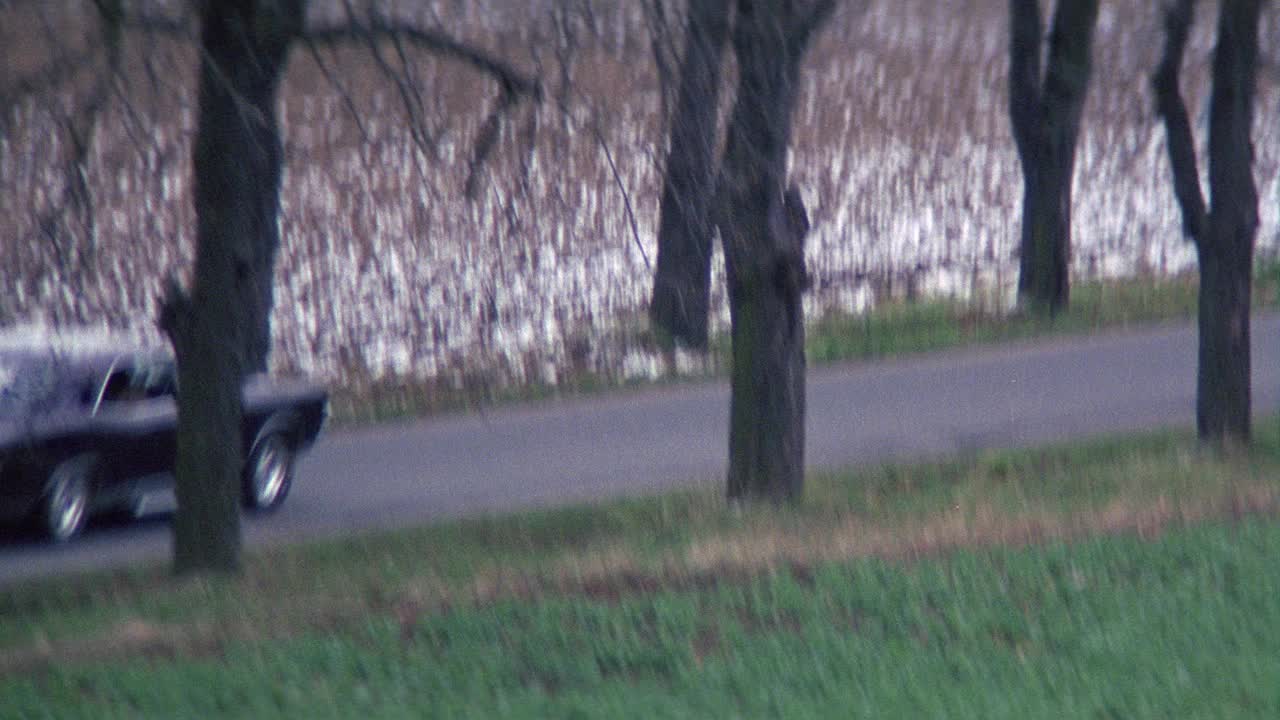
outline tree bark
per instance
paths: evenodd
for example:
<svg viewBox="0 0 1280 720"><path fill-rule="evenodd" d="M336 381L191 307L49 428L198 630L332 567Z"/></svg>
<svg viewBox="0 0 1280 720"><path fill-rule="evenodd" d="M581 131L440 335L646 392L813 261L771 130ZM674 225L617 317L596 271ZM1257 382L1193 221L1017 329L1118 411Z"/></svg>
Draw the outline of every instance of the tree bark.
<svg viewBox="0 0 1280 720"><path fill-rule="evenodd" d="M1207 211L1197 172L1193 136L1178 84L1179 70L1193 16L1194 0L1179 0L1165 11L1166 37L1163 59L1153 78L1159 115L1164 119L1175 190L1183 216L1185 231L1196 245L1200 271L1198 322L1199 332L1196 416L1200 440L1219 446L1249 444L1251 434L1251 377L1250 332L1252 265L1258 218L1251 135L1257 59L1260 0L1232 0L1220 6L1210 111L1209 184L1212 205Z"/></svg>
<svg viewBox="0 0 1280 720"><path fill-rule="evenodd" d="M800 295L807 285L802 244L809 225L798 192L786 184L786 156L802 58L811 34L834 3L813 3L805 13L788 0L739 0L732 40L740 71L737 96L729 124L725 153L718 185L718 222L725 251L732 326L732 359L728 486L729 498L765 498L778 502L799 498L803 490L805 398L804 328Z"/></svg>
<svg viewBox="0 0 1280 720"><path fill-rule="evenodd" d="M1231 441L1247 444L1250 439L1251 410L1250 375L1250 307L1253 255L1258 223L1258 198L1253 176L1253 151L1251 139L1261 0L1232 0L1221 3L1217 45L1213 64L1214 82L1210 108L1209 183L1212 205L1207 236L1198 246L1201 273L1199 366L1197 392L1197 423L1199 436L1219 443Z"/></svg>
<svg viewBox="0 0 1280 720"><path fill-rule="evenodd" d="M173 523L175 572L214 571L233 572L239 570L241 545L239 506L243 449L241 387L246 372L257 368L265 358L263 323L270 301L271 271L278 242L277 216L282 157L275 116L275 97L290 43L300 30L304 14L304 0L236 0L204 3L201 7L201 58L197 133L193 152L196 229L196 259L190 295L172 281L162 302L160 323L174 344L179 376L176 478L177 511Z"/></svg>
<svg viewBox="0 0 1280 720"><path fill-rule="evenodd" d="M1196 414L1198 438L1217 446L1248 446L1251 436L1250 292L1251 288L1252 247L1221 253L1200 253L1199 333ZM1215 226L1210 233L1223 240L1232 230Z"/></svg>
<svg viewBox="0 0 1280 720"><path fill-rule="evenodd" d="M707 345L713 227L709 211L714 193L716 136L723 56L729 33L731 0L690 0L687 7L687 19L676 106L671 121L670 138L660 208L657 258L650 313L653 324L671 335L675 340L700 349Z"/></svg>
<svg viewBox="0 0 1280 720"><path fill-rule="evenodd" d="M1021 305L1030 310L1054 314L1066 308L1069 300L1069 267L1071 248L1071 205L1075 152L1091 70L1091 44L1099 6L1098 0L1059 0L1054 16L1046 71L1041 75L1041 36L1043 31L1038 0L1010 0L1010 119L1024 177L1024 191L1018 292Z"/></svg>

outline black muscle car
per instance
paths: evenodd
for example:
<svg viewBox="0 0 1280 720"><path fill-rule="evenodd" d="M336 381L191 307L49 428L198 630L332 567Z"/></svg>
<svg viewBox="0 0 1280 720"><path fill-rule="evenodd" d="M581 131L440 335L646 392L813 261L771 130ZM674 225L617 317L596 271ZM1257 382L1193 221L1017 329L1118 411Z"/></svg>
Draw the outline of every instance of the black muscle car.
<svg viewBox="0 0 1280 720"><path fill-rule="evenodd" d="M79 534L91 514L111 513L124 517L140 516L147 494L172 487L177 422L175 365L168 352L144 349L56 349L34 341L28 346L0 345L0 521L11 523L30 521L53 541L64 542ZM242 438L245 461L242 491L242 506L251 511L270 511L283 503L292 482L295 457L314 442L327 416L327 390L313 383L253 375L243 387L244 420Z"/></svg>

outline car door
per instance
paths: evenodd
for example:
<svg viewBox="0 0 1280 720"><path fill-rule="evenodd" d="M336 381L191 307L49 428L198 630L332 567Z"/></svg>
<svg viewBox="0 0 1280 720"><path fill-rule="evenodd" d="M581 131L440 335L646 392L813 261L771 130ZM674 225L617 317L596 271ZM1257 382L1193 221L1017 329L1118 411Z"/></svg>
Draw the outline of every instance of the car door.
<svg viewBox="0 0 1280 720"><path fill-rule="evenodd" d="M93 410L94 426L103 439L104 454L111 488L126 492L142 483L147 490L170 483L176 448L177 411L171 376L162 363L135 358L120 358L115 361L105 375Z"/></svg>

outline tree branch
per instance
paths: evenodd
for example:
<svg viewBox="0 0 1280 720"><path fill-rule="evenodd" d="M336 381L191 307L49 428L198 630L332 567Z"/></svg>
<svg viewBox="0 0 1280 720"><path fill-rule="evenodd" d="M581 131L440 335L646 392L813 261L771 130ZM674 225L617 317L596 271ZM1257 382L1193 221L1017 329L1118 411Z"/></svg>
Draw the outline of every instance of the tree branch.
<svg viewBox="0 0 1280 720"><path fill-rule="evenodd" d="M652 270L649 258L644 248L639 235L638 223L629 194L616 163L613 154L608 145L598 122L593 122L591 128L601 148L610 167L615 183L618 187L624 202L624 208L631 227L634 242L643 260L647 272Z"/></svg>
<svg viewBox="0 0 1280 720"><path fill-rule="evenodd" d="M1182 213L1184 234L1196 243L1202 242L1207 225L1206 203L1200 183L1193 135L1187 111L1179 89L1180 66L1183 58L1194 13L1194 0L1177 0L1166 8L1164 20L1165 28L1165 43L1161 62L1152 77L1157 113L1164 121L1175 194Z"/></svg>
<svg viewBox="0 0 1280 720"><path fill-rule="evenodd" d="M358 109L347 88L340 79L331 69L316 45L304 37L303 43L327 82L336 89L349 116L353 121L363 143L368 144L371 137L367 131Z"/></svg>
<svg viewBox="0 0 1280 720"><path fill-rule="evenodd" d="M366 24L356 21L340 24L328 24L304 29L301 38L320 47L385 40L395 40L407 43L436 54L453 59L492 76L516 94L541 99L541 87L537 79L523 74L502 60L476 47L457 40L442 32L422 28L402 23L376 20Z"/></svg>
<svg viewBox="0 0 1280 720"><path fill-rule="evenodd" d="M169 17L123 10L118 4L104 0L93 0L96 14L104 23L121 31L132 31L169 36L180 39L195 40L195 32L190 22L184 17ZM91 63L97 53L93 47L67 57L63 57L20 79L7 88L0 90L0 101L13 101L60 84Z"/></svg>
<svg viewBox="0 0 1280 720"><path fill-rule="evenodd" d="M410 76L412 67L405 54L403 44L398 36L392 36L392 43L399 59L400 73L384 56L378 39L371 34L366 34L363 38L369 53L378 69L387 80L395 87L406 115L408 128L412 140L423 154L430 155L434 153L432 132L423 118L425 108L422 98ZM348 13L354 12L348 5ZM379 22L375 17L372 22Z"/></svg>
<svg viewBox="0 0 1280 720"><path fill-rule="evenodd" d="M416 145L425 153L431 153L430 134L422 120L423 102L415 84L400 76L381 53L379 43L389 41L395 49L399 63L407 74L411 68L405 46L412 46L459 61L495 78L500 84L499 97L481 127L466 181L466 197L474 198L478 190L481 168L495 147L503 118L522 96L541 99L541 88L536 78L524 75L500 59L440 32L402 23L388 21L374 14L362 21L348 5L346 22L305 29L300 38L319 62L319 47L353 43L366 45L382 73L395 84L410 122L410 130Z"/></svg>
<svg viewBox="0 0 1280 720"><path fill-rule="evenodd" d="M467 178L464 185L464 196L472 200L476 200L482 170L497 143L500 133L503 118L517 100L515 95L508 87L504 85L496 102L481 126L476 138L473 157L470 163Z"/></svg>

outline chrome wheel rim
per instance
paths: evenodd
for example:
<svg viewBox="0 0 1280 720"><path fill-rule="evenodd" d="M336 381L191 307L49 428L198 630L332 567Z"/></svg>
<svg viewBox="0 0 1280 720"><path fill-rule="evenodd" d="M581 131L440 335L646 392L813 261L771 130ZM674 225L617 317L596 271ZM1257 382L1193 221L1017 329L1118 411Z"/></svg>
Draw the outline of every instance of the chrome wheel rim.
<svg viewBox="0 0 1280 720"><path fill-rule="evenodd" d="M289 451L281 437L273 436L264 440L256 454L252 476L254 503L256 507L265 508L275 502L285 484L289 471Z"/></svg>
<svg viewBox="0 0 1280 720"><path fill-rule="evenodd" d="M65 540L74 535L81 525L87 505L87 484L85 479L77 475L69 474L58 479L54 484L49 501L50 532L55 540Z"/></svg>

